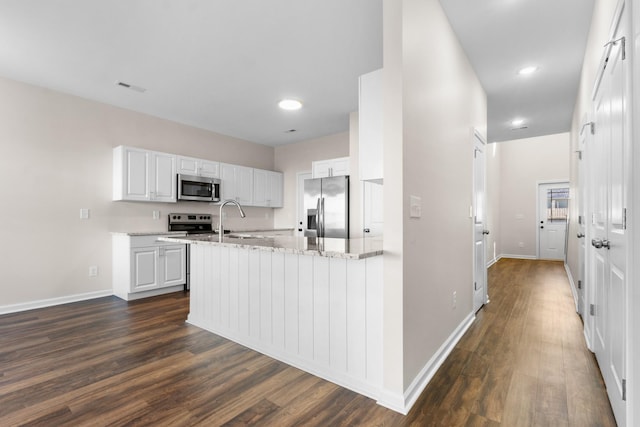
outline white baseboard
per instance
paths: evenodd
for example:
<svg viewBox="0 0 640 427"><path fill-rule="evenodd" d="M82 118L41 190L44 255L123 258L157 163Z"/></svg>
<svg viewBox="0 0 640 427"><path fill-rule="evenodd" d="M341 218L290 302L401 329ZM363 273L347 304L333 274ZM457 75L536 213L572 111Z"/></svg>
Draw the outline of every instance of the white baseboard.
<svg viewBox="0 0 640 427"><path fill-rule="evenodd" d="M489 268L496 263L503 257L502 255L498 255L487 263L487 268Z"/></svg>
<svg viewBox="0 0 640 427"><path fill-rule="evenodd" d="M112 289L99 291L80 294L76 294L67 296L29 302L9 305L0 306L0 315L47 307L64 304L81 301L104 297L113 295Z"/></svg>
<svg viewBox="0 0 640 427"><path fill-rule="evenodd" d="M532 255L525 255L507 254L502 254L498 257L501 258L519 259L530 260L535 260L539 259L536 256Z"/></svg>
<svg viewBox="0 0 640 427"><path fill-rule="evenodd" d="M405 391L403 396L382 392L377 403L388 408L406 415L410 410L435 374L464 334L471 325L475 319L475 313L470 313L442 345L438 350L426 364Z"/></svg>
<svg viewBox="0 0 640 427"><path fill-rule="evenodd" d="M564 265L570 285L572 294L573 295L576 312L579 312L579 306L577 289L570 269L567 263L564 264Z"/></svg>

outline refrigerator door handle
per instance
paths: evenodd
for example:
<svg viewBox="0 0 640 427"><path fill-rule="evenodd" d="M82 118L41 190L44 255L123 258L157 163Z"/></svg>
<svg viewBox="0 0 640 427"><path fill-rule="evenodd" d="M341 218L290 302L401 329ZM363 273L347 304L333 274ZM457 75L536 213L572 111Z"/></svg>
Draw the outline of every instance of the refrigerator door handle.
<svg viewBox="0 0 640 427"><path fill-rule="evenodd" d="M321 216L322 231L322 235L319 237L325 237L325 216L324 205L325 199L323 196L321 199L321 212L322 218Z"/></svg>
<svg viewBox="0 0 640 427"><path fill-rule="evenodd" d="M322 233L321 224L321 202L320 198L317 199L316 214L316 237L321 237L321 231Z"/></svg>

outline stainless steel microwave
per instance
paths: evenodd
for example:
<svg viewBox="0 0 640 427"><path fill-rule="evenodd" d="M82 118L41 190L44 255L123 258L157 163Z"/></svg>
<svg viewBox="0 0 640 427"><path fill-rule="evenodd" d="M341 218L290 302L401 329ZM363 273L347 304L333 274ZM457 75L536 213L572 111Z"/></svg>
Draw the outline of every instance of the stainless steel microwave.
<svg viewBox="0 0 640 427"><path fill-rule="evenodd" d="M220 202L221 180L216 178L179 174L178 173L177 178L178 200L213 202Z"/></svg>

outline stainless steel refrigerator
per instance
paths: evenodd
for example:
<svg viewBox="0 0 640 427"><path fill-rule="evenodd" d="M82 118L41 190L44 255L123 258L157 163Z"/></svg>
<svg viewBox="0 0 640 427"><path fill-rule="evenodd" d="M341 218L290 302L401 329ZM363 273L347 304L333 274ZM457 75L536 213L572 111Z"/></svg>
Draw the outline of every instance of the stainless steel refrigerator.
<svg viewBox="0 0 640 427"><path fill-rule="evenodd" d="M336 176L327 178L307 179L304 183L304 208L306 215L306 222L304 232L305 237L349 238L349 176Z"/></svg>

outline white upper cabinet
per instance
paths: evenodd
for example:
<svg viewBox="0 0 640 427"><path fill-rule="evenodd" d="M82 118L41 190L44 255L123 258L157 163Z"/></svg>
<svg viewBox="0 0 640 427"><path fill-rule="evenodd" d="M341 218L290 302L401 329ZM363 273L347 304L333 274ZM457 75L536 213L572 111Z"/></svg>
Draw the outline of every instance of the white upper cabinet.
<svg viewBox="0 0 640 427"><path fill-rule="evenodd" d="M383 178L383 72L384 70L380 69L375 71L361 76L359 80L359 168L360 180L368 180L381 182Z"/></svg>
<svg viewBox="0 0 640 427"><path fill-rule="evenodd" d="M249 206L253 205L253 175L254 169L252 168L230 164L220 163L220 168L222 199L231 199L235 200L241 204Z"/></svg>
<svg viewBox="0 0 640 427"><path fill-rule="evenodd" d="M283 201L283 174L280 172L268 171L266 170L254 169L253 174L253 206L272 207L282 207Z"/></svg>
<svg viewBox="0 0 640 427"><path fill-rule="evenodd" d="M176 202L176 155L123 146L114 148L113 161L113 200L166 202Z"/></svg>
<svg viewBox="0 0 640 427"><path fill-rule="evenodd" d="M178 173L199 176L216 178L220 178L220 163L212 161L182 156L177 156L177 169Z"/></svg>
<svg viewBox="0 0 640 427"><path fill-rule="evenodd" d="M341 158L330 159L312 162L312 174L313 178L320 178L334 176L349 175L350 171L350 157L343 157Z"/></svg>

